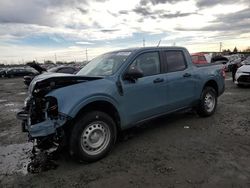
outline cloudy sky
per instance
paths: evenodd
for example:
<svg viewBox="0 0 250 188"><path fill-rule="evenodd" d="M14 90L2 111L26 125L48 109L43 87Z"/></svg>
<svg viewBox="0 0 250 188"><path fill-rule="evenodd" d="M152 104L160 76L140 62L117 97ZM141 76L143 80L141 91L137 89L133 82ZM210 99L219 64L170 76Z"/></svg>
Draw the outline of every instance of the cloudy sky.
<svg viewBox="0 0 250 188"><path fill-rule="evenodd" d="M67 60L74 60L78 61L92 58L98 54L116 49L131 47L138 47L143 46L143 38L146 46L156 46L161 39L161 45L168 46L174 45L187 47L189 51L193 52L204 51L218 51L220 41L223 45L223 49L232 49L236 46L240 49L247 48L250 44L250 0L137 0L0 0L0 63L23 62L34 59L41 61L49 59L62 61ZM88 53L86 58L86 48Z"/></svg>

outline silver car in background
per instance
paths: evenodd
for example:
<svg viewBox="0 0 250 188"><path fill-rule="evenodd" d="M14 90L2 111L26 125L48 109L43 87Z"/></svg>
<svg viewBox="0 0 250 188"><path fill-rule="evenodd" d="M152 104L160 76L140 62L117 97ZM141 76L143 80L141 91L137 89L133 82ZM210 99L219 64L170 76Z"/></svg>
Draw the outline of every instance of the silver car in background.
<svg viewBox="0 0 250 188"><path fill-rule="evenodd" d="M247 61L245 59L244 65L243 65L240 67L238 69L235 76L235 84L240 87L246 85L250 85L250 61ZM248 59L250 60L250 58Z"/></svg>

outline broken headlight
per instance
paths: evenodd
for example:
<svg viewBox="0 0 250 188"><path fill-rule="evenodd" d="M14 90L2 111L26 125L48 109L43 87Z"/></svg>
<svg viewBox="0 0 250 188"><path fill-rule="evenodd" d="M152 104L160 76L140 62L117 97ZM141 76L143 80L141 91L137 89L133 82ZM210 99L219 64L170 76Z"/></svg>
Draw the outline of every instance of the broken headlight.
<svg viewBox="0 0 250 188"><path fill-rule="evenodd" d="M46 106L48 118L49 117L53 119L57 119L58 117L58 106L57 99L54 97L48 96L50 97L46 97Z"/></svg>

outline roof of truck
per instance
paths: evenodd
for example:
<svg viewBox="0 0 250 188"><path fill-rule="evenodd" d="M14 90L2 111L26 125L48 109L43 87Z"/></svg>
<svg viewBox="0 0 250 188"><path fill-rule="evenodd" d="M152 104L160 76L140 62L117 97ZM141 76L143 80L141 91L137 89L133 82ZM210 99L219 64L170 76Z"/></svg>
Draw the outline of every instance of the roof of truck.
<svg viewBox="0 0 250 188"><path fill-rule="evenodd" d="M171 50L180 49L184 49L182 50L186 49L185 50L187 49L183 47L173 46L161 46L159 47L144 47L128 48L122 49L114 51L112 52L116 52L129 51L134 52L148 50L163 49L173 49Z"/></svg>

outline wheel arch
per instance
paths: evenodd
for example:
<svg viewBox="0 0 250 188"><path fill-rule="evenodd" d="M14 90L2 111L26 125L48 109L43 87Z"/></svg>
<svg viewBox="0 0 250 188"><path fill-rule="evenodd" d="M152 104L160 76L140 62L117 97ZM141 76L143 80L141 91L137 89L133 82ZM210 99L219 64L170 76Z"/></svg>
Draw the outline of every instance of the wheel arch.
<svg viewBox="0 0 250 188"><path fill-rule="evenodd" d="M93 101L86 104L81 108L79 110L75 116L74 119L75 120L77 119L84 114L91 111L99 111L103 112L107 114L114 120L118 131L121 130L121 121L120 114L115 106L115 105L108 101L104 100L96 100L98 101Z"/></svg>
<svg viewBox="0 0 250 188"><path fill-rule="evenodd" d="M216 81L214 80L211 80L207 81L204 85L203 90L207 87L212 87L216 92L217 97L219 93L218 89L218 85Z"/></svg>

